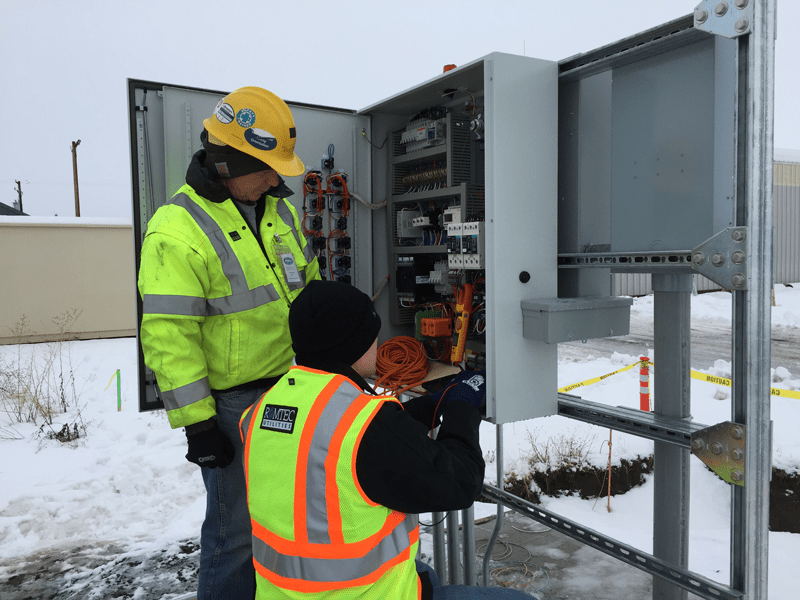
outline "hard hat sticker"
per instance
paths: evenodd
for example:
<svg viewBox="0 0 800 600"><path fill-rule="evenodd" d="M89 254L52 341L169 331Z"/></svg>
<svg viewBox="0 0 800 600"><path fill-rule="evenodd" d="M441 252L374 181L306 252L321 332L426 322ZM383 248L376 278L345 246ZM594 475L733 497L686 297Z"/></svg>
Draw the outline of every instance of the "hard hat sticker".
<svg viewBox="0 0 800 600"><path fill-rule="evenodd" d="M233 109L230 105L226 103L221 101L217 106L214 113L217 118L220 122L224 124L228 124L232 122L234 118L235 113Z"/></svg>
<svg viewBox="0 0 800 600"><path fill-rule="evenodd" d="M244 128L248 128L254 125L256 119L254 111L248 108L240 109L236 115L236 120L239 125Z"/></svg>
<svg viewBox="0 0 800 600"><path fill-rule="evenodd" d="M272 134L264 130L255 128L245 130L244 134L245 140L252 146L261 150L271 150L277 148L277 140Z"/></svg>

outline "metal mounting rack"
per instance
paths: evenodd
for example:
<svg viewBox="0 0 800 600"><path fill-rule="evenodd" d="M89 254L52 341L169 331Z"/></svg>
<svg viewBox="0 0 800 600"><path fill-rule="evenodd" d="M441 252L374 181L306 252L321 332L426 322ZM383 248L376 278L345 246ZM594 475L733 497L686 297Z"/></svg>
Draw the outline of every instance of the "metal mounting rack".
<svg viewBox="0 0 800 600"><path fill-rule="evenodd" d="M704 425L682 419L620 407L611 407L607 405L589 401L571 395L559 394L559 415L656 441L663 442L691 450L693 434L704 429Z"/></svg>
<svg viewBox="0 0 800 600"><path fill-rule="evenodd" d="M744 593L729 588L702 576L677 567L667 562L563 517L490 485L484 484L483 495L530 518L583 543L616 558L625 563L647 572L704 598L724 600L734 600L744 598Z"/></svg>

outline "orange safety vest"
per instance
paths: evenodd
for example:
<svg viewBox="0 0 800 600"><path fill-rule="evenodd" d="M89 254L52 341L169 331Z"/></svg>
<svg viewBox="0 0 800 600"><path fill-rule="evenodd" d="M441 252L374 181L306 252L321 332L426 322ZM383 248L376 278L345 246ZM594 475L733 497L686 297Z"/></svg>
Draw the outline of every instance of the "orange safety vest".
<svg viewBox="0 0 800 600"><path fill-rule="evenodd" d="M418 600L422 594L414 561L419 541L418 516L395 511L369 500L359 485L355 465L359 444L366 429L383 402L398 402L394 397L365 395L348 377L296 366L242 415L240 426L243 441L248 500L253 532L253 550L257 584L256 599L367 599Z"/></svg>

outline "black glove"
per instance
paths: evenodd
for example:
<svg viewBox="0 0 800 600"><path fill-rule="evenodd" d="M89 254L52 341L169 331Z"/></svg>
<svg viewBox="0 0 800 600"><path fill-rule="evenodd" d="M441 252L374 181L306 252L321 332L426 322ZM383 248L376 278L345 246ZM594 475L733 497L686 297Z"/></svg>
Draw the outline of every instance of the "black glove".
<svg viewBox="0 0 800 600"><path fill-rule="evenodd" d="M485 369L480 371L464 371L455 376L448 385L440 391L430 396L437 402L442 399L447 403L458 400L468 402L480 410L485 406L486 388L485 379L486 373Z"/></svg>
<svg viewBox="0 0 800 600"><path fill-rule="evenodd" d="M188 461L207 468L223 468L228 466L233 460L235 456L235 450L231 441L219 428L215 420L212 419L187 428L188 452L185 457ZM190 433L190 429L197 429L200 425L201 431L194 433Z"/></svg>

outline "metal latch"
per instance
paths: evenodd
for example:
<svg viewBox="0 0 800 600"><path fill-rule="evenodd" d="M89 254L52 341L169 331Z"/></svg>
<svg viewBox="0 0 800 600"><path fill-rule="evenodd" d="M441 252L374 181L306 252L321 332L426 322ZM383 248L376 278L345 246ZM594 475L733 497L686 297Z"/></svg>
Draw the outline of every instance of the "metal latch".
<svg viewBox="0 0 800 600"><path fill-rule="evenodd" d="M694 28L727 38L735 38L751 32L754 13L755 0L704 0L694 9Z"/></svg>
<svg viewBox="0 0 800 600"><path fill-rule="evenodd" d="M691 452L726 482L744 487L745 479L745 437L746 429L744 425L731 422L724 422L692 433L691 446Z"/></svg>
<svg viewBox="0 0 800 600"><path fill-rule="evenodd" d="M747 238L748 231L747 227L731 227L719 232L691 251L692 269L726 289L739 290L746 290L748 286L748 275L746 249L745 242Z"/></svg>

